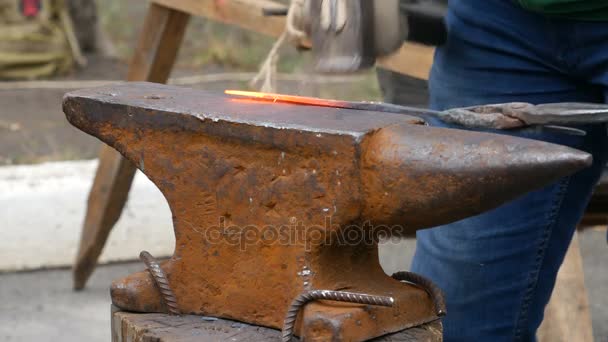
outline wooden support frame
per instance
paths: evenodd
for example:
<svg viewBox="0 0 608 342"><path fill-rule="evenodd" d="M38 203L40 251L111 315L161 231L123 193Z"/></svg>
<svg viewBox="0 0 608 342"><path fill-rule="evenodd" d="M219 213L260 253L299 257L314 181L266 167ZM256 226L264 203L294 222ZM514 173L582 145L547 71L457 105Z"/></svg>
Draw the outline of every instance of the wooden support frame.
<svg viewBox="0 0 608 342"><path fill-rule="evenodd" d="M94 269L110 232L120 216L125 205L135 172L136 168L113 149L107 146L103 146L99 156L99 164L91 191L89 195L86 215L77 256L73 271L74 289L79 290L83 288ZM147 81L163 83L168 79L182 41L189 17L186 13L152 3L149 9L139 43L131 62L128 75L128 81Z"/></svg>
<svg viewBox="0 0 608 342"><path fill-rule="evenodd" d="M221 6L213 1L185 0L152 0L157 4L192 14L239 27L255 32L274 37L278 37L283 32L285 25L284 18L263 16L262 8L270 8L283 7L285 6L269 0L237 0L223 1ZM421 79L427 79L432 65L434 48L419 44L406 42L398 51L391 55L378 60L377 65L386 69ZM310 47L310 43L305 41L303 45Z"/></svg>
<svg viewBox="0 0 608 342"><path fill-rule="evenodd" d="M575 233L572 241L563 263L559 271L556 284L550 301L545 310L545 317L538 332L538 339L542 342L565 342L572 341L589 342L593 341L593 332L591 322L590 308L586 289L584 279L582 259L579 246L578 233Z"/></svg>

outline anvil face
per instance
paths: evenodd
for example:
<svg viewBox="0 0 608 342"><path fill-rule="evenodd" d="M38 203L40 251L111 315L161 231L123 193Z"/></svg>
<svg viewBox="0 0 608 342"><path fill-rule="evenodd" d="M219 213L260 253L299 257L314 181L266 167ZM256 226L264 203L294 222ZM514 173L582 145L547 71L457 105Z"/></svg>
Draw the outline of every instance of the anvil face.
<svg viewBox="0 0 608 342"><path fill-rule="evenodd" d="M339 339L361 341L437 319L428 294L415 286L397 282L384 274L377 260L377 235L409 235L417 230L475 215L589 165L590 155L568 148L535 141L499 135L429 127L416 118L407 115L239 100L195 90L154 84L128 83L121 85L71 92L64 98L64 110L70 123L119 150L159 187L171 207L176 238L175 254L163 266L182 312L219 316L271 327L280 328L291 300L303 291L313 289L342 290L395 297L394 308L323 302L309 304L304 308L297 331L299 335L320 340ZM125 310L160 313L166 310L148 272L140 272L112 284L112 302Z"/></svg>

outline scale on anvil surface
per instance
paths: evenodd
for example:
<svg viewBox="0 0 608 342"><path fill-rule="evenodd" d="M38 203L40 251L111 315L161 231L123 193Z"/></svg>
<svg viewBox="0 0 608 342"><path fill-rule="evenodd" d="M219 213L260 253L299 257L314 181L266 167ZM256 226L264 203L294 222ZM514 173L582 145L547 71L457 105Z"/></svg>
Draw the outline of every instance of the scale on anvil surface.
<svg viewBox="0 0 608 342"><path fill-rule="evenodd" d="M169 312L216 316L274 328L284 328L286 341L291 337L290 323L298 336L315 341L362 341L436 320L445 312L439 291L426 280L411 274L396 275L402 282L384 274L378 262L377 248L378 236L411 236L415 231L475 215L588 166L592 156L575 149L511 136L426 126L420 116L427 112L409 108L397 113L249 99L151 83L128 83L67 93L62 106L70 123L118 150L154 182L166 198L172 211L176 242L174 255L159 267L147 254L142 254L151 272L139 272L112 283L112 302L121 309L139 312Z"/></svg>

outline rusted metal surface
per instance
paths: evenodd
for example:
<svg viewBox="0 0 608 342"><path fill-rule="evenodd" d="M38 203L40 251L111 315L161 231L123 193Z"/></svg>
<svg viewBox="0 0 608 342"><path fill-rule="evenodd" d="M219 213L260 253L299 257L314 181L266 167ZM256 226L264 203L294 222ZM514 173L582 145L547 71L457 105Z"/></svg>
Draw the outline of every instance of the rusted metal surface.
<svg viewBox="0 0 608 342"><path fill-rule="evenodd" d="M140 254L140 259L144 262L154 281L158 288L163 300L164 304L166 305L169 312L174 315L179 315L180 313L179 309L177 305L177 300L172 290L170 285L164 272L154 257L150 253L146 251L142 251Z"/></svg>
<svg viewBox="0 0 608 342"><path fill-rule="evenodd" d="M216 316L280 329L292 299L304 292L319 288L394 297L394 306L387 307L319 301L305 305L296 324L296 334L315 341L347 340L362 341L439 319L431 296L418 286L400 282L385 275L378 262L377 237L411 235L417 230L475 215L590 165L591 156L570 148L515 137L424 126L418 118L412 115L252 101L183 88L144 83L134 83L68 93L64 100L64 111L71 124L113 146L150 178L162 191L172 210L176 241L174 256L161 265L176 296L180 312ZM124 310L163 313L166 309L150 275L144 271L113 282L112 302Z"/></svg>
<svg viewBox="0 0 608 342"><path fill-rule="evenodd" d="M290 342L293 337L295 324L298 314L303 306L310 302L317 300L329 300L348 303L353 303L369 305L375 305L388 307L392 307L394 303L394 298L383 296L376 296L342 291L320 290L311 290L298 295L292 302L287 313L282 329L282 342Z"/></svg>

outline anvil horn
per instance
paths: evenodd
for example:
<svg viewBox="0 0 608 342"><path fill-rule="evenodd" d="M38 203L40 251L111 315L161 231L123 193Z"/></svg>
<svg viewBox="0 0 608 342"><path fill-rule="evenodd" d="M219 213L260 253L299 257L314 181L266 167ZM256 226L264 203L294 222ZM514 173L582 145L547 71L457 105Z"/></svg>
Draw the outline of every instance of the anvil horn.
<svg viewBox="0 0 608 342"><path fill-rule="evenodd" d="M590 165L592 161L591 155L568 147L511 136L415 125L396 125L380 129L363 144L362 174L366 204L364 217L376 223L395 225L402 229L401 233L410 234L417 229L441 225L481 213L533 190L541 188ZM401 232L392 230L396 234Z"/></svg>

